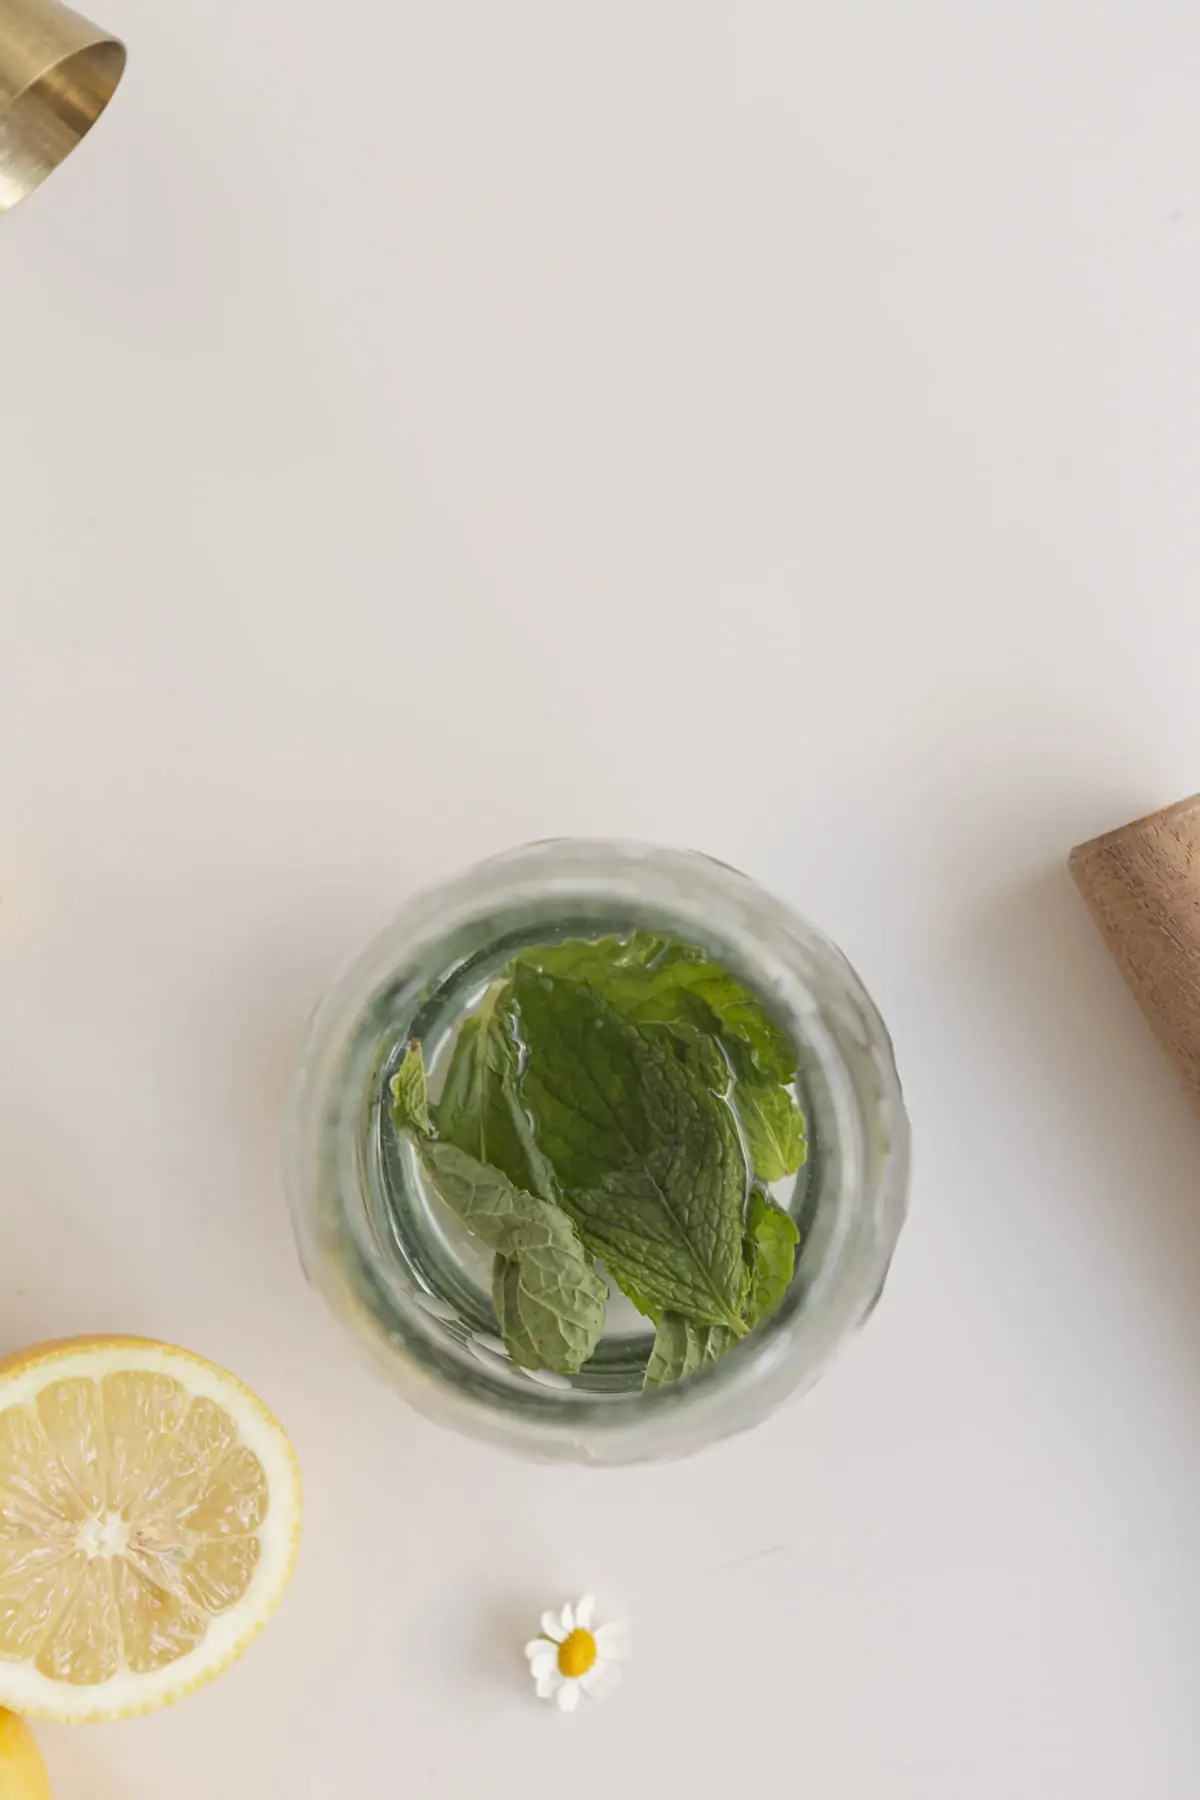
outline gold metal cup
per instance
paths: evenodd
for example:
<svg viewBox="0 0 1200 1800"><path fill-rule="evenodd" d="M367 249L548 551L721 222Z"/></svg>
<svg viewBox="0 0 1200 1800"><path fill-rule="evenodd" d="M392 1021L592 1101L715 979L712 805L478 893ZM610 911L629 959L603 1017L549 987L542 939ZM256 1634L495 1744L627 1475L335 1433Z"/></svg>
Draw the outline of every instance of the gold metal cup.
<svg viewBox="0 0 1200 1800"><path fill-rule="evenodd" d="M5 212L38 186L82 140L111 99L124 71L126 56L124 45L58 0L0 0L0 213Z"/></svg>

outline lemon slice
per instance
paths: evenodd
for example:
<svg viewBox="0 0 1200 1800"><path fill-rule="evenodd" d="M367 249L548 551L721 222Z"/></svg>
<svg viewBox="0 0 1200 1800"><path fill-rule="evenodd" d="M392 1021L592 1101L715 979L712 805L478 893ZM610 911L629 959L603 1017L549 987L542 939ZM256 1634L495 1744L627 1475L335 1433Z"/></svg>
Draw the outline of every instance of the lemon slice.
<svg viewBox="0 0 1200 1800"><path fill-rule="evenodd" d="M294 1566L300 1523L300 1475L287 1435L252 1393L232 1376L188 1352L139 1340L106 1338L42 1345L0 1363L0 1705L19 1713L65 1721L97 1721L126 1717L165 1705L212 1679L238 1657L278 1604Z"/></svg>

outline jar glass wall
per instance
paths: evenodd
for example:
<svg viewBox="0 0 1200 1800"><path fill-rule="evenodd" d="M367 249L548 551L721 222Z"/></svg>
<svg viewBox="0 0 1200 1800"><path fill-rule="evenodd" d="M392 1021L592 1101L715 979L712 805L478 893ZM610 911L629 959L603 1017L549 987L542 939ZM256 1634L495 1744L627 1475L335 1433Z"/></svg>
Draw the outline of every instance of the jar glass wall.
<svg viewBox="0 0 1200 1800"><path fill-rule="evenodd" d="M480 1438L537 1457L609 1464L679 1456L758 1421L789 1394L812 1385L841 1341L868 1316L879 1294L906 1210L908 1130L888 1034L860 981L836 947L746 877L699 854L596 840L556 840L518 848L413 899L336 983L313 1017L287 1129L287 1184L301 1257L309 1278L391 1384L428 1416ZM520 949L566 938L594 938L646 928L700 946L758 996L795 1045L800 1063L798 1091L808 1121L809 1155L778 1199L802 1228L795 1278L779 1310L710 1368L679 1385L643 1392L640 1384L654 1328L617 1296L598 1351L576 1377L524 1371L505 1354L491 1307L491 1257L423 1188L417 1160L389 1124L390 1083L409 1038L420 1038L435 1086L457 1024Z"/></svg>

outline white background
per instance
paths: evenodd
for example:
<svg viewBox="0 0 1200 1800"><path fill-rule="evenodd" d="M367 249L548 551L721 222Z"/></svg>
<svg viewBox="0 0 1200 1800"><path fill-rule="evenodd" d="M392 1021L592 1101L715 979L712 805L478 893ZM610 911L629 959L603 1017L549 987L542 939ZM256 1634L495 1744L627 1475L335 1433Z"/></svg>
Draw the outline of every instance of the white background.
<svg viewBox="0 0 1200 1800"><path fill-rule="evenodd" d="M825 1800L1194 1800L1200 1751L1200 1132L1065 875L1069 845L1200 785L1200 11L1178 0L94 0L132 46L128 79L92 140L0 229L0 1346L104 1327L180 1340L235 1368L288 1423L307 1474L307 1541L279 1621L231 1675L174 1711L121 1727L42 1731L58 1800L315 1800L350 1793L430 1800L811 1794ZM412 889L511 843L552 833L615 833L702 847L756 875L843 942L892 1023L916 1132L914 1208L882 1309L812 1398L693 1464L604 1475L513 1464L425 1425L362 1373L296 1272L277 1174L281 1110L308 1009L340 963ZM519 1653L541 1607L587 1586L633 1611L640 1653L618 1698L566 1722L532 1701Z"/></svg>

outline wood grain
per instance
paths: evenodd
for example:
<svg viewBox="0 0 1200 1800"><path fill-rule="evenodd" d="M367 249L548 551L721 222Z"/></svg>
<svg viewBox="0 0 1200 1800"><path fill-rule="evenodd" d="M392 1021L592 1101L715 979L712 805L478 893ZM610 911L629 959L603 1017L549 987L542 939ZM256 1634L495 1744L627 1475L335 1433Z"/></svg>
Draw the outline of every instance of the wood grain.
<svg viewBox="0 0 1200 1800"><path fill-rule="evenodd" d="M1179 1074L1196 1110L1200 1113L1200 795L1194 796L1073 849L1070 858L1071 871L1107 944L1134 995Z"/></svg>

